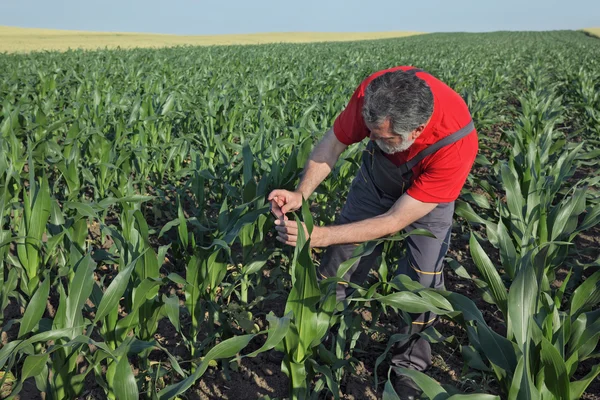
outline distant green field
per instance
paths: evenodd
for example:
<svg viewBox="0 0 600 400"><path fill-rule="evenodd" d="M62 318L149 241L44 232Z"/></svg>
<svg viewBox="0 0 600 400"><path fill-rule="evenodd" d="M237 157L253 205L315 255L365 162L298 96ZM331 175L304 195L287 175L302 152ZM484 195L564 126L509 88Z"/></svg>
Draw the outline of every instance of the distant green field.
<svg viewBox="0 0 600 400"><path fill-rule="evenodd" d="M169 47L181 45L216 45L282 43L330 42L378 39L409 36L419 34L418 32L368 32L364 33L296 32L244 34L218 35L204 35L192 36L159 34L127 33L95 32L24 28L0 26L0 52L24 52L44 50L57 50L61 51L79 48L83 49L126 48L154 48Z"/></svg>

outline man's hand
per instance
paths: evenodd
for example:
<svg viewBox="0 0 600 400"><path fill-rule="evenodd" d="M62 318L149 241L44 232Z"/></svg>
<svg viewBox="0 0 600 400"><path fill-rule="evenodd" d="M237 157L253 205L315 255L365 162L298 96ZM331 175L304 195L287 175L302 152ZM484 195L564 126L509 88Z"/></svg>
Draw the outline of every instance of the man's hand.
<svg viewBox="0 0 600 400"><path fill-rule="evenodd" d="M285 216L286 213L298 210L302 207L302 203L303 197L300 192L293 192L285 190L278 189L272 191L268 196L268 200L271 201L273 213L280 219Z"/></svg>
<svg viewBox="0 0 600 400"><path fill-rule="evenodd" d="M296 221L284 220L279 219L275 221L277 235L276 239L281 242L288 245L295 246L297 245L298 237L298 226ZM320 239L320 228L314 225L312 235L310 236L311 240L310 247L322 247L323 245ZM305 225L302 221L300 224L304 230L305 236L308 239L308 232Z"/></svg>

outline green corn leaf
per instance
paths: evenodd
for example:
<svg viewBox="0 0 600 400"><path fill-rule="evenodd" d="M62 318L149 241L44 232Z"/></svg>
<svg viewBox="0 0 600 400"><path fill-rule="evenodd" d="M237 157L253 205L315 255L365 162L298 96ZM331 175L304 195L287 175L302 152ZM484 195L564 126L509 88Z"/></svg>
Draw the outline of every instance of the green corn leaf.
<svg viewBox="0 0 600 400"><path fill-rule="evenodd" d="M472 394L456 394L451 396L446 400L500 400L500 396L491 395L489 394L474 393Z"/></svg>
<svg viewBox="0 0 600 400"><path fill-rule="evenodd" d="M486 325L478 325L477 332L480 346L486 358L491 362L508 373L514 370L517 364L518 357L512 342L492 330Z"/></svg>
<svg viewBox="0 0 600 400"><path fill-rule="evenodd" d="M459 263L455 260L449 257L447 257L444 261L451 267L454 272L455 273L462 278L469 280L473 280L471 276L465 268L464 266Z"/></svg>
<svg viewBox="0 0 600 400"><path fill-rule="evenodd" d="M595 310L593 311L579 314L576 319L571 322L570 336L568 339L568 350L567 355L571 356L572 355L578 352L578 350L581 344L581 340L585 332L599 320L600 320L600 310Z"/></svg>
<svg viewBox="0 0 600 400"><path fill-rule="evenodd" d="M77 331L82 329L84 327L75 327L77 328L55 329L49 331L40 333L33 336L26 340L20 341L12 341L10 342L0 350L0 368L2 368L10 356L16 353L21 349L34 343L43 342L65 338L65 337L69 338L75 336Z"/></svg>
<svg viewBox="0 0 600 400"><path fill-rule="evenodd" d="M290 378L290 400L299 400L308 398L307 372L305 363L285 362L282 365L282 369L285 374Z"/></svg>
<svg viewBox="0 0 600 400"><path fill-rule="evenodd" d="M47 360L48 362L49 354L47 353L36 355L31 355L26 358L23 364L21 376L21 380L23 381L30 377L36 376L41 373L46 365Z"/></svg>
<svg viewBox="0 0 600 400"><path fill-rule="evenodd" d="M251 149L249 145L245 144L242 151L243 159L243 186L249 185L248 184L255 179L253 179L253 169L254 157Z"/></svg>
<svg viewBox="0 0 600 400"><path fill-rule="evenodd" d="M280 318L276 317L274 314L270 313L267 316L267 320L269 323L268 336L263 346L257 350L253 352L243 356L244 357L255 357L259 354L266 351L270 350L279 344L285 337L290 327L291 321L291 314L287 314Z"/></svg>
<svg viewBox="0 0 600 400"><path fill-rule="evenodd" d="M569 234L571 232L564 232L568 222L572 215L575 208L577 204L575 200L569 199L569 200L561 202L555 209L559 212L551 214L555 218L550 218L550 222L551 230L550 240L553 241L559 238L559 236L565 233Z"/></svg>
<svg viewBox="0 0 600 400"><path fill-rule="evenodd" d="M307 137L309 138L304 139L300 145L297 158L297 168L302 169L305 165L308 159L313 148L312 137Z"/></svg>
<svg viewBox="0 0 600 400"><path fill-rule="evenodd" d="M373 253L377 247L379 243L378 241L371 241L359 245L354 251L351 258L341 263L336 274L336 277L343 278L346 273L350 270L355 263L359 261L361 257L365 257Z"/></svg>
<svg viewBox="0 0 600 400"><path fill-rule="evenodd" d="M586 376L579 380L570 382L569 390L570 398L574 399L578 399L582 397L584 393L587 388L596 378L600 373L600 364L597 364L592 367L590 371Z"/></svg>
<svg viewBox="0 0 600 400"><path fill-rule="evenodd" d="M498 244L502 265L505 269L511 279L514 279L516 273L517 259L517 251L508 231L501 219L497 225L498 229L497 236L498 240Z"/></svg>
<svg viewBox="0 0 600 400"><path fill-rule="evenodd" d="M113 197L108 197L102 200L97 204L99 208L105 209L115 204L130 203L141 203L150 201L156 198L156 196L141 195L137 194L135 195L125 196L117 198Z"/></svg>
<svg viewBox="0 0 600 400"><path fill-rule="evenodd" d="M65 224L65 220L61 209L56 199L51 202L51 212L50 223L54 225L61 225Z"/></svg>
<svg viewBox="0 0 600 400"><path fill-rule="evenodd" d="M174 107L175 101L175 95L170 93L162 107L161 114L163 116L164 116L170 112Z"/></svg>
<svg viewBox="0 0 600 400"><path fill-rule="evenodd" d="M458 293L450 292L445 295L446 299L450 302L454 310L459 311L463 314L463 318L467 321L475 321L482 326L486 326L486 323L480 310L471 299L465 296Z"/></svg>
<svg viewBox="0 0 600 400"><path fill-rule="evenodd" d="M167 279L168 279L175 283L183 285L186 285L187 281L179 275L176 273L170 273L167 275ZM196 258L192 257L191 260L196 260Z"/></svg>
<svg viewBox="0 0 600 400"><path fill-rule="evenodd" d="M532 268L522 268L518 273L516 278L510 288L508 299L508 312L507 321L509 334L514 335L515 340L521 349L524 348L525 343L530 339L530 332L529 328L535 309L538 284Z"/></svg>
<svg viewBox="0 0 600 400"><path fill-rule="evenodd" d="M470 202L475 204L479 207L485 209L489 209L492 207L491 206L488 199L485 195L471 192L467 192L463 194L462 193L461 198L468 202Z"/></svg>
<svg viewBox="0 0 600 400"><path fill-rule="evenodd" d="M35 293L28 304L25 312L20 324L18 336L20 338L33 330L40 320L46 308L46 303L49 297L50 283L50 279L48 276Z"/></svg>
<svg viewBox="0 0 600 400"><path fill-rule="evenodd" d="M146 278L134 289L133 302L132 307L130 311L134 311L138 309L143 305L145 301L154 298L158 294L159 288L162 283L161 279L153 278ZM185 280L180 277L176 283L185 284ZM178 276L172 272L171 277ZM174 281L176 280L169 278Z"/></svg>
<svg viewBox="0 0 600 400"><path fill-rule="evenodd" d="M311 258L310 249L307 243L299 253L295 269L296 279L291 290L286 304L285 313L292 312L294 317L294 324L298 332L299 340L298 346L295 347L293 353L293 361L297 363L302 363L310 352L310 347L317 338L318 329L316 303L321 299L321 293L317 281L316 274L316 270ZM300 232L299 239L302 234Z"/></svg>
<svg viewBox="0 0 600 400"><path fill-rule="evenodd" d="M242 335L233 337L222 342L213 347L205 356L200 364L194 372L194 373L178 383L170 385L166 387L158 393L158 399L171 399L183 393L191 387L195 381L201 377L208 367L210 362L214 360L233 357L244 348L248 345L248 343L257 335L251 334L247 335Z"/></svg>
<svg viewBox="0 0 600 400"><path fill-rule="evenodd" d="M382 396L382 400L400 400L400 398L394 389L392 384L390 380L389 380L385 383L384 388L383 394Z"/></svg>
<svg viewBox="0 0 600 400"><path fill-rule="evenodd" d="M307 229L309 237L312 233L313 229L313 220L312 215L310 211L309 205L307 200L303 200L302 207L302 213L303 219Z"/></svg>
<svg viewBox="0 0 600 400"><path fill-rule="evenodd" d="M506 312L507 297L506 288L498 272L492 263L490 259L473 234L471 234L470 241L470 252L474 262L479 271L483 276L485 282L487 283L496 304L505 316Z"/></svg>
<svg viewBox="0 0 600 400"><path fill-rule="evenodd" d="M3 307L8 304L9 293L10 295L17 287L19 278L18 273L16 267L9 270L7 279L2 283L2 289L0 292L0 307ZM0 273L3 273L2 269L2 265L0 263ZM20 333L18 336L20 337Z"/></svg>
<svg viewBox="0 0 600 400"><path fill-rule="evenodd" d="M600 223L600 203L594 205L591 209L586 212L583 220L581 224L577 230L579 232L584 231L597 225Z"/></svg>
<svg viewBox="0 0 600 400"><path fill-rule="evenodd" d="M463 358L469 367L475 369L483 371L491 372L490 368L486 365L480 355L477 351L473 346L466 346L462 345L461 348L461 354Z"/></svg>
<svg viewBox="0 0 600 400"><path fill-rule="evenodd" d="M425 289L420 291L419 290L419 295L425 300L437 308L445 311L445 313L449 312L453 310L452 304L441 294L437 290L433 289Z"/></svg>
<svg viewBox="0 0 600 400"><path fill-rule="evenodd" d="M373 299L383 304L391 306L410 313L418 313L418 314L430 311L440 315L446 314L447 310L440 309L433 305L431 301L411 292L404 291L390 294L390 295L379 297ZM372 299L364 299L368 301Z"/></svg>
<svg viewBox="0 0 600 400"><path fill-rule="evenodd" d="M0 369L3 368L7 361L13 354L17 354L17 350L24 346L22 345L23 341L21 340L15 340L9 342L0 349Z"/></svg>
<svg viewBox="0 0 600 400"><path fill-rule="evenodd" d="M572 337L570 339L570 344L569 349L571 353L577 352L580 360L586 359L595 350L600 338L600 319L598 316L600 310L596 310L593 312L586 313L580 315L573 327Z"/></svg>
<svg viewBox="0 0 600 400"><path fill-rule="evenodd" d="M154 345L155 346L159 349L166 353L167 356L173 368L180 376L184 378L188 376L188 375L181 367L178 361L167 349L163 347L159 344L155 342Z"/></svg>
<svg viewBox="0 0 600 400"><path fill-rule="evenodd" d="M506 192L507 204L511 214L511 218L521 232L525 232L525 226L523 218L524 199L519 185L519 181L514 172L507 163L502 163L501 170L502 183Z"/></svg>
<svg viewBox="0 0 600 400"><path fill-rule="evenodd" d="M427 396L431 399L447 399L449 396L447 392L443 389L439 383L425 374L421 372L412 369L397 367L396 370L403 375L405 375L412 379L415 383L423 392Z"/></svg>
<svg viewBox="0 0 600 400"><path fill-rule="evenodd" d="M76 270L73 279L69 285L70 292L67 301L65 327L68 328L83 325L82 308L86 301L92 293L94 282L93 275L96 265L89 253L75 266Z"/></svg>
<svg viewBox="0 0 600 400"><path fill-rule="evenodd" d="M145 253L145 251L137 257L131 262L121 271L117 275L113 280L105 292L97 309L94 323L102 319L117 308L120 300L128 285L130 276L137 262Z"/></svg>
<svg viewBox="0 0 600 400"><path fill-rule="evenodd" d="M158 236L160 238L167 232L172 228L179 225L180 223L179 217L178 219L175 219L165 224L161 229Z"/></svg>
<svg viewBox="0 0 600 400"><path fill-rule="evenodd" d="M41 180L41 186L39 186L32 201L32 214L28 222L28 235L37 239L41 239L46 229L46 224L49 219L51 211L51 206L50 191L47 178L44 176Z"/></svg>
<svg viewBox="0 0 600 400"><path fill-rule="evenodd" d="M518 400L536 400L541 398L539 393L534 384L529 371L529 366L525 357L520 357L514 373L509 392L508 398Z"/></svg>
<svg viewBox="0 0 600 400"><path fill-rule="evenodd" d="M70 342L65 343L63 347L73 346L77 344L82 344L93 345L104 352L108 356L112 358L116 358L115 353L103 342L99 342L92 339L88 336L84 335L78 335L69 341ZM56 348L52 349L55 350Z"/></svg>
<svg viewBox="0 0 600 400"><path fill-rule="evenodd" d="M176 295L168 296L163 294L162 298L165 305L165 311L169 320L173 325L177 331L180 331L179 318L179 299Z"/></svg>
<svg viewBox="0 0 600 400"><path fill-rule="evenodd" d="M139 399L138 387L126 354L119 359L116 367L114 383L114 393L119 400L135 400Z"/></svg>
<svg viewBox="0 0 600 400"><path fill-rule="evenodd" d="M542 338L542 344L540 354L541 361L544 367L545 373L545 384L553 395L562 400L570 400L569 379L564 361L561 355L558 351L546 338Z"/></svg>
<svg viewBox="0 0 600 400"><path fill-rule="evenodd" d="M93 207L89 204L81 202L72 202L68 201L63 203L63 207L68 209L72 209L77 211L77 213L87 218L98 219L98 216L96 212Z"/></svg>
<svg viewBox="0 0 600 400"><path fill-rule="evenodd" d="M63 285L62 282L57 282L57 290L59 294L59 305L53 320L52 323L52 327L55 329L60 329L65 328L66 322L66 314L68 298Z"/></svg>
<svg viewBox="0 0 600 400"><path fill-rule="evenodd" d="M312 359L308 359L308 361L311 365L311 366L315 371L320 373L324 376L326 380L327 386L332 394L334 400L340 400L339 393L339 389L338 384L336 380L333 375L332 370L329 366L319 365L316 361Z"/></svg>
<svg viewBox="0 0 600 400"><path fill-rule="evenodd" d="M592 307L600 302L600 271L597 271L583 282L574 292L571 301L570 313L571 317L575 316L581 311L586 311L587 308Z"/></svg>
<svg viewBox="0 0 600 400"><path fill-rule="evenodd" d="M469 203L462 201L457 201L455 207L455 214L463 218L467 221L471 223L476 223L486 225L487 221L478 215L473 209Z"/></svg>
<svg viewBox="0 0 600 400"><path fill-rule="evenodd" d="M331 285L323 292L321 302L316 319L316 332L313 341L310 346L312 348L317 346L320 344L321 340L325 336L331 325L337 301L336 294L335 285Z"/></svg>
<svg viewBox="0 0 600 400"><path fill-rule="evenodd" d="M256 273L262 269L267 262L271 255L272 254L264 253L256 256L253 260L246 264L243 268L243 273L246 275L251 275Z"/></svg>
<svg viewBox="0 0 600 400"><path fill-rule="evenodd" d="M181 241L183 248L187 248L189 241L189 236L187 226L187 222L183 210L182 205L180 199L178 207L178 222L179 220L178 228L179 240Z"/></svg>

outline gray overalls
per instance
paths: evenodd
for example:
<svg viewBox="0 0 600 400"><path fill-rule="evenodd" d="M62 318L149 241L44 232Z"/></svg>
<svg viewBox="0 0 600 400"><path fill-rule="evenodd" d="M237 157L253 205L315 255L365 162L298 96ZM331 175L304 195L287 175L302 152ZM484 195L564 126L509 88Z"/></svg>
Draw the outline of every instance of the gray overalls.
<svg viewBox="0 0 600 400"><path fill-rule="evenodd" d="M359 221L383 214L389 210L410 185L413 167L425 157L443 147L459 140L471 133L475 129L472 121L463 128L428 147L404 164L397 166L384 155L375 142L370 141L363 154L361 167L353 181L346 201L335 223L344 224ZM405 240L406 256L399 261L398 273L407 275L424 286L438 289L444 287L443 266L443 259L449 247L454 209L454 202L440 204L428 214L404 229L408 232L417 229L426 229L435 235L435 239L424 236L410 236ZM429 343L415 334L412 339L397 346L392 361L394 365L423 371L431 366L431 351ZM340 264L350 258L356 246L355 244L329 246L324 253L319 269L322 277L334 277ZM350 268L344 279L359 284L364 282L377 257L381 256L382 248L381 244L371 255L362 258ZM437 317L434 313L426 313L419 315L412 315L412 326L403 326L399 333L411 333L416 334L434 323ZM346 286L338 285L337 298L342 301L346 296ZM414 73L421 70L409 70Z"/></svg>

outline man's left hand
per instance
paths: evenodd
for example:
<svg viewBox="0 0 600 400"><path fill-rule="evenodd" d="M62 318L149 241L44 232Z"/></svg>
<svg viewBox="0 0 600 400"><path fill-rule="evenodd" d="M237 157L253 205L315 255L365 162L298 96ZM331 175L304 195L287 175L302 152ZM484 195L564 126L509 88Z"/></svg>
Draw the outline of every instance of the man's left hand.
<svg viewBox="0 0 600 400"><path fill-rule="evenodd" d="M287 220L283 221L279 219L275 221L275 228L277 232L277 240L287 245L296 246L298 239L298 226L296 221ZM311 240L311 247L320 247L318 238L319 227L315 226L314 225L312 235L310 236ZM308 232L305 224L301 222L301 226L303 227L306 239L308 237Z"/></svg>

